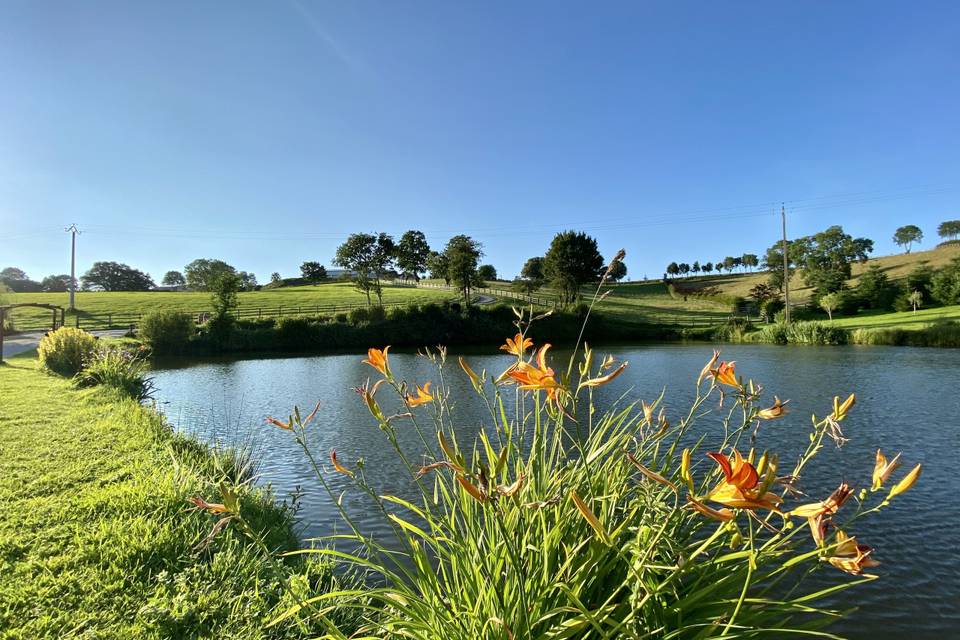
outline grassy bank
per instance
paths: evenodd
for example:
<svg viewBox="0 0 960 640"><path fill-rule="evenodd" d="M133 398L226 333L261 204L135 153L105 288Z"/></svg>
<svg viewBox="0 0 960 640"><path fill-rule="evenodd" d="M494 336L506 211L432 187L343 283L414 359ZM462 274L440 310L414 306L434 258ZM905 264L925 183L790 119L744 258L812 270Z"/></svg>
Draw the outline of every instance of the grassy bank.
<svg viewBox="0 0 960 640"><path fill-rule="evenodd" d="M205 548L196 548L211 530L211 516L188 510L187 498L199 494L217 498L219 481L239 475L229 455L217 455L195 442L173 434L154 412L105 388L78 390L67 380L37 370L34 357L18 356L0 366L0 547L0 638L251 638L299 636L296 624L264 633L263 624L294 601L281 586L292 575L295 584L312 592L332 578L322 565L297 562L275 565L228 527ZM295 548L290 511L276 504L266 492L248 489L241 493L241 504L272 550Z"/></svg>
<svg viewBox="0 0 960 640"><path fill-rule="evenodd" d="M739 342L756 342L778 344L842 345L849 344L929 347L948 348L960 348L960 323L953 321L938 322L930 325L917 328L904 328L893 326L885 328L860 328L850 329L827 322L808 321L791 323L790 325L778 324L765 325L754 331L727 331L721 338L726 341Z"/></svg>

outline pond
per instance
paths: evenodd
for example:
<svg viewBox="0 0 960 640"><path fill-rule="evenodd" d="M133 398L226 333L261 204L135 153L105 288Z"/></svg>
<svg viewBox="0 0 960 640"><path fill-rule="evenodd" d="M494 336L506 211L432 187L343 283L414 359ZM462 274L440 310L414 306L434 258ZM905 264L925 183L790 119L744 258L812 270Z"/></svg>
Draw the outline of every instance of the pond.
<svg viewBox="0 0 960 640"><path fill-rule="evenodd" d="M723 358L737 360L738 373L764 383L767 397L790 398L788 418L764 425L760 445L780 452L783 460L801 453L810 429L810 413L827 414L834 395L857 394L858 404L843 425L850 440L841 450L829 444L808 471L803 488L813 496L827 495L843 479L859 487L868 485L877 447L890 455L902 450L906 468L922 461L925 470L918 484L877 517L858 522L857 535L876 549L881 579L847 592L845 606L859 606L861 611L831 629L849 638L945 638L960 633L960 393L960 351L893 347L782 347L766 345L727 345ZM301 489L299 520L303 537L319 536L342 530L338 515L312 474L309 463L288 432L265 425L265 416L286 417L295 404L309 411L319 399L322 405L311 434L313 451L323 462L332 447L342 460L352 464L361 456L380 491L411 496L410 481L353 388L374 373L357 354L236 360L221 359L158 361L154 374L161 408L174 426L205 441L248 446L256 457L260 481L272 485L279 500ZM612 402L627 391L629 398L655 399L665 387L668 417L689 406L694 379L711 352L707 345L616 346L610 350L631 365L615 382L601 389L600 403ZM452 353L445 379L458 403L455 409L457 423L474 432L490 420L461 372ZM398 375L420 382L437 377L432 363L411 353L391 353L391 363ZM352 513L367 508L360 525L375 533L387 527L355 492L348 492L344 499ZM472 367L498 372L507 365L503 355L470 353ZM409 429L402 433L404 444L415 449L416 436ZM328 476L338 490L346 487L338 474ZM837 572L838 581L849 577Z"/></svg>

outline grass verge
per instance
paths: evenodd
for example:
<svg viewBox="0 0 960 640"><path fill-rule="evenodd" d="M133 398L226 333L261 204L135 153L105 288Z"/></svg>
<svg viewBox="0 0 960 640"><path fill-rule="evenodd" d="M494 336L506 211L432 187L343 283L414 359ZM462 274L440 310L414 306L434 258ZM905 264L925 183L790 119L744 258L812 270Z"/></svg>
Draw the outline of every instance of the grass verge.
<svg viewBox="0 0 960 640"><path fill-rule="evenodd" d="M274 564L231 530L224 532L203 549L196 548L211 531L210 517L188 509L187 498L197 494L217 494L218 481L241 475L234 455L215 451L171 432L158 414L106 388L76 389L68 380L38 371L33 356L20 355L0 366L0 581L0 638L240 638L301 637L297 623L264 632L264 624L295 601L282 587L289 579L296 590L325 589L333 578L325 565L293 560L288 564ZM248 488L242 492L241 504L271 550L296 548L290 510L275 502L267 490Z"/></svg>

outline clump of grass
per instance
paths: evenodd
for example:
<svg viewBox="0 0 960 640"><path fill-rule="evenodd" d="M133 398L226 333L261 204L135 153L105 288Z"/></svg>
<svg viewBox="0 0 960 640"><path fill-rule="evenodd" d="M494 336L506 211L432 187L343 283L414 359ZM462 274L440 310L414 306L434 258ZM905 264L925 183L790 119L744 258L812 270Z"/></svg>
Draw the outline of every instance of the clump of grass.
<svg viewBox="0 0 960 640"><path fill-rule="evenodd" d="M350 606L361 616L363 637L473 639L754 636L799 633L816 636L839 613L818 607L818 599L873 578L863 572L874 564L872 550L847 536L860 518L877 512L917 481L919 465L888 491L882 488L895 467L879 455L872 488L854 496L846 483L824 501L787 506L827 438L843 443L842 425L855 401L834 399L833 410L814 422L806 449L781 456L798 461L790 468L779 468L780 455L762 448L763 422L784 417L786 402L762 403L763 386L737 376L733 363L720 362L716 351L696 379L696 396L688 410L668 414L663 397L598 407L594 389L613 382L628 365L577 347L564 372L552 369L546 343L530 355L529 324L541 318L517 311L517 335L500 348L511 354L502 373L477 373L461 358L459 366L488 411L488 427L470 442L454 422L445 349L423 353L436 366L435 384L407 381L391 367L387 349L370 349L365 362L377 370L378 380L357 389L377 426L404 465L419 496L412 500L379 493L367 480L362 460L345 460L329 451L330 466L379 509L396 537L390 544L362 533L308 444L320 406L304 418L296 408L288 420L269 419L300 443L351 532L329 542L353 543L358 551L329 548L303 550L371 573L375 586L304 598L282 616L304 615L319 621L332 638L344 633L329 617ZM222 504L196 503L219 517L217 526L247 527L243 510L225 487ZM805 588L804 577L832 566L861 577L822 588ZM397 394L406 409L388 416L377 393ZM411 429L419 436L422 450L404 450L398 437L399 429ZM703 424L714 401L720 409L711 424ZM839 514L848 498L858 505Z"/></svg>
<svg viewBox="0 0 960 640"><path fill-rule="evenodd" d="M76 375L83 367L85 362L89 361L97 349L97 338L83 330L70 327L62 327L45 335L40 341L37 349L40 366L49 371L68 377Z"/></svg>
<svg viewBox="0 0 960 640"><path fill-rule="evenodd" d="M901 329L897 328L887 329L856 329L851 332L850 342L854 344L954 348L960 347L960 323L953 321L943 321L921 329Z"/></svg>
<svg viewBox="0 0 960 640"><path fill-rule="evenodd" d="M832 345L840 345L847 344L850 339L848 330L825 323L813 321L800 321L788 324L784 323L777 323L763 326L759 331L750 335L749 341L779 344Z"/></svg>
<svg viewBox="0 0 960 640"><path fill-rule="evenodd" d="M153 379L146 374L147 362L138 356L118 347L106 347L95 350L84 364L83 368L74 378L75 384L80 387L88 387L100 385L110 387L128 397L141 401L151 398L154 390Z"/></svg>

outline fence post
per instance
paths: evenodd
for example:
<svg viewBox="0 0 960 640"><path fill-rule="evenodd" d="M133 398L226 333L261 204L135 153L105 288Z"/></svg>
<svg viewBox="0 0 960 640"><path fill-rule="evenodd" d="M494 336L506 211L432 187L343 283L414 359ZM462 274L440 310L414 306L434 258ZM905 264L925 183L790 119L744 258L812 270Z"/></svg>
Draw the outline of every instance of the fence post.
<svg viewBox="0 0 960 640"><path fill-rule="evenodd" d="M108 329L112 328L112 313L111 313L109 314L108 315Z"/></svg>

